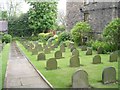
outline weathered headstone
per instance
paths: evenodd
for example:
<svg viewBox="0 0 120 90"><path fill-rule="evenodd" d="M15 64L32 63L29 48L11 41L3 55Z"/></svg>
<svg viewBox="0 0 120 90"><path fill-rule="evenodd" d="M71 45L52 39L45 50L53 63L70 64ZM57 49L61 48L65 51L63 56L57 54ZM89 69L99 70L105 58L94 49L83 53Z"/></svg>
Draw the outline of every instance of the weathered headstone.
<svg viewBox="0 0 120 90"><path fill-rule="evenodd" d="M105 84L112 83L116 82L116 71L114 67L108 67L104 69L102 75L102 82Z"/></svg>
<svg viewBox="0 0 120 90"><path fill-rule="evenodd" d="M101 62L101 56L99 55L97 55L93 57L93 64L100 64Z"/></svg>
<svg viewBox="0 0 120 90"><path fill-rule="evenodd" d="M118 57L116 53L111 53L110 56L109 61L112 62L117 62L117 57Z"/></svg>
<svg viewBox="0 0 120 90"><path fill-rule="evenodd" d="M60 50L61 52L65 52L65 48L64 44L61 44L60 46Z"/></svg>
<svg viewBox="0 0 120 90"><path fill-rule="evenodd" d="M103 54L104 52L104 51L103 47L98 47L97 52L99 54Z"/></svg>
<svg viewBox="0 0 120 90"><path fill-rule="evenodd" d="M92 49L89 48L86 53L86 55L92 55Z"/></svg>
<svg viewBox="0 0 120 90"><path fill-rule="evenodd" d="M38 54L38 50L34 48L32 50L31 48L32 55L37 55Z"/></svg>
<svg viewBox="0 0 120 90"><path fill-rule="evenodd" d="M46 57L44 53L39 53L37 59L38 60L46 60Z"/></svg>
<svg viewBox="0 0 120 90"><path fill-rule="evenodd" d="M82 46L81 49L82 51L86 51L87 50L87 46Z"/></svg>
<svg viewBox="0 0 120 90"><path fill-rule="evenodd" d="M57 59L61 59L62 57L62 52L60 51L56 51L55 54L55 58Z"/></svg>
<svg viewBox="0 0 120 90"><path fill-rule="evenodd" d="M57 69L57 62L55 58L51 58L47 61L46 65L46 69L49 70Z"/></svg>
<svg viewBox="0 0 120 90"><path fill-rule="evenodd" d="M75 48L72 52L72 56L76 55L77 56L79 57L79 51L76 49Z"/></svg>
<svg viewBox="0 0 120 90"><path fill-rule="evenodd" d="M74 42L69 42L69 43L68 47L71 48L74 46Z"/></svg>
<svg viewBox="0 0 120 90"><path fill-rule="evenodd" d="M55 50L54 45L52 45L50 46L51 50Z"/></svg>
<svg viewBox="0 0 120 90"><path fill-rule="evenodd" d="M75 55L71 57L70 60L70 67L79 67L80 65L80 60L78 56Z"/></svg>
<svg viewBox="0 0 120 90"><path fill-rule="evenodd" d="M75 46L72 46L70 49L71 53L75 48L76 50Z"/></svg>
<svg viewBox="0 0 120 90"><path fill-rule="evenodd" d="M72 88L90 88L89 82L88 79L88 73L86 71L82 70L79 70L75 72L72 77Z"/></svg>
<svg viewBox="0 0 120 90"><path fill-rule="evenodd" d="M41 44L37 44L36 46L35 44L35 48L39 51L37 52L42 51L43 51L42 45Z"/></svg>
<svg viewBox="0 0 120 90"><path fill-rule="evenodd" d="M49 47L46 47L44 50L45 55L46 54L49 54L51 51Z"/></svg>

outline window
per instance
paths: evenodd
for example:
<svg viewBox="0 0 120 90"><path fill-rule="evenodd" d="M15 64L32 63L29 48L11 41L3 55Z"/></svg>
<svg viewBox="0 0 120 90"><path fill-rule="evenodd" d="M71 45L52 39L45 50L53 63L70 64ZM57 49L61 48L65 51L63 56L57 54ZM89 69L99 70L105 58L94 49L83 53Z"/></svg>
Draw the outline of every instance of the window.
<svg viewBox="0 0 120 90"><path fill-rule="evenodd" d="M86 12L84 14L84 21L88 21L89 14L90 13Z"/></svg>

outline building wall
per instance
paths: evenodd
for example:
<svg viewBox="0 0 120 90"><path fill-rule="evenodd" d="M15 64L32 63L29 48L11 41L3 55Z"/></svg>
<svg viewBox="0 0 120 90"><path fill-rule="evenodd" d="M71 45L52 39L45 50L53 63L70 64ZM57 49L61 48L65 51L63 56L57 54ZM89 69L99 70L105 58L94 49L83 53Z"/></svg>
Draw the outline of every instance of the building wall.
<svg viewBox="0 0 120 90"><path fill-rule="evenodd" d="M66 7L66 12L67 16L66 19L67 17L66 22L67 22L66 26L68 31L70 31L72 28L76 23L77 22L82 20L83 16L84 15L80 14L80 9L83 4L84 3L78 2L80 3L76 2L67 2Z"/></svg>
<svg viewBox="0 0 120 90"><path fill-rule="evenodd" d="M87 13L88 14L86 22L87 21L91 26L94 33L98 34L102 33L105 26L113 19L118 17L119 15L120 17L120 11L119 13L120 9L120 3L112 2L101 2L89 3L88 5L84 5L84 3L80 2L72 3L74 2L71 2L67 3L67 30L70 31L73 26L74 26L76 22L82 21L86 21L84 19L84 15L86 15L83 13Z"/></svg>

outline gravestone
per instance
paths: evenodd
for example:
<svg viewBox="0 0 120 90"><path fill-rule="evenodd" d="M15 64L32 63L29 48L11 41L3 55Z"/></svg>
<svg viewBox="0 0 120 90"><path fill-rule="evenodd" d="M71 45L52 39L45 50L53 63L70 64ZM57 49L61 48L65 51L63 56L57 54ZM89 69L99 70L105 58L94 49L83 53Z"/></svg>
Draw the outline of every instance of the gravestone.
<svg viewBox="0 0 120 90"><path fill-rule="evenodd" d="M82 51L86 51L87 50L87 46L82 46L81 49Z"/></svg>
<svg viewBox="0 0 120 90"><path fill-rule="evenodd" d="M97 52L99 54L103 54L104 52L104 51L103 47L98 47Z"/></svg>
<svg viewBox="0 0 120 90"><path fill-rule="evenodd" d="M54 45L52 45L50 46L51 50L55 50Z"/></svg>
<svg viewBox="0 0 120 90"><path fill-rule="evenodd" d="M101 56L99 55L97 55L93 57L93 64L100 64L101 62Z"/></svg>
<svg viewBox="0 0 120 90"><path fill-rule="evenodd" d="M49 47L46 47L44 50L45 55L46 54L49 54L51 51Z"/></svg>
<svg viewBox="0 0 120 90"><path fill-rule="evenodd" d="M32 55L37 55L38 54L38 50L34 48L32 50L31 48Z"/></svg>
<svg viewBox="0 0 120 90"><path fill-rule="evenodd" d="M79 70L75 72L72 77L72 88L91 88L89 86L88 77L88 73L86 71L82 70Z"/></svg>
<svg viewBox="0 0 120 90"><path fill-rule="evenodd" d="M70 49L71 53L75 48L76 50L75 46L72 46Z"/></svg>
<svg viewBox="0 0 120 90"><path fill-rule="evenodd" d="M56 51L55 54L55 58L57 59L61 59L62 57L62 52L60 51Z"/></svg>
<svg viewBox="0 0 120 90"><path fill-rule="evenodd" d="M44 53L39 53L37 57L37 60L46 60L46 57Z"/></svg>
<svg viewBox="0 0 120 90"><path fill-rule="evenodd" d="M116 81L116 71L114 67L108 67L104 69L102 73L102 81L104 84L115 83Z"/></svg>
<svg viewBox="0 0 120 90"><path fill-rule="evenodd" d="M70 60L70 67L79 67L80 65L80 60L78 56L75 55L71 57Z"/></svg>
<svg viewBox="0 0 120 90"><path fill-rule="evenodd" d="M52 70L57 69L57 62L55 58L51 58L47 61L46 66L47 71L48 70Z"/></svg>
<svg viewBox="0 0 120 90"><path fill-rule="evenodd" d="M75 48L72 52L72 56L76 55L77 56L79 57L79 51L76 49Z"/></svg>
<svg viewBox="0 0 120 90"><path fill-rule="evenodd" d="M68 48L72 48L74 46L74 42L70 42L68 46Z"/></svg>
<svg viewBox="0 0 120 90"><path fill-rule="evenodd" d="M37 44L35 47L38 51L39 53L39 51L43 51L42 45L41 44Z"/></svg>
<svg viewBox="0 0 120 90"><path fill-rule="evenodd" d="M117 54L115 53L111 53L109 59L110 62L117 62Z"/></svg>
<svg viewBox="0 0 120 90"><path fill-rule="evenodd" d="M61 52L65 52L65 45L63 44L60 45L60 50Z"/></svg>
<svg viewBox="0 0 120 90"><path fill-rule="evenodd" d="M89 48L86 53L86 55L92 55L92 49Z"/></svg>

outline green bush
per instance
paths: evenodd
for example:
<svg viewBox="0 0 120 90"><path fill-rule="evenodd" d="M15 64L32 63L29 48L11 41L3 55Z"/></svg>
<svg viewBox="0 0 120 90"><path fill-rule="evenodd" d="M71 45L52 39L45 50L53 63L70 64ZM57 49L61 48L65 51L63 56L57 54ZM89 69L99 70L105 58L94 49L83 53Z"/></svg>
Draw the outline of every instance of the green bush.
<svg viewBox="0 0 120 90"><path fill-rule="evenodd" d="M71 33L72 33L72 37L74 41L77 45L83 45L83 39L84 37L88 37L90 35L88 34L91 30L91 29L90 25L86 22L80 22L76 23L76 25L72 28Z"/></svg>
<svg viewBox="0 0 120 90"><path fill-rule="evenodd" d="M102 47L104 49L104 53L110 52L114 51L114 46L111 46L109 43L100 41L94 41L93 43L93 40L91 45L94 50L97 50L99 48L97 47Z"/></svg>
<svg viewBox="0 0 120 90"><path fill-rule="evenodd" d="M71 40L71 34L68 32L61 32L63 33L59 34L58 38L59 42L60 43L67 40Z"/></svg>
<svg viewBox="0 0 120 90"><path fill-rule="evenodd" d="M104 36L105 41L116 47L115 49L119 49L118 48L120 49L120 37L119 39L120 35L120 18L117 18L113 20L104 28L103 34L103 38Z"/></svg>
<svg viewBox="0 0 120 90"><path fill-rule="evenodd" d="M12 39L12 36L9 34L4 34L2 38L2 43L6 42L4 43L10 43Z"/></svg>

